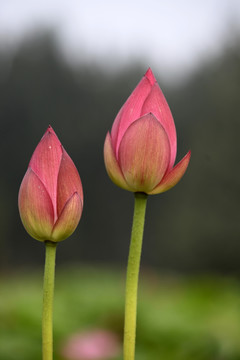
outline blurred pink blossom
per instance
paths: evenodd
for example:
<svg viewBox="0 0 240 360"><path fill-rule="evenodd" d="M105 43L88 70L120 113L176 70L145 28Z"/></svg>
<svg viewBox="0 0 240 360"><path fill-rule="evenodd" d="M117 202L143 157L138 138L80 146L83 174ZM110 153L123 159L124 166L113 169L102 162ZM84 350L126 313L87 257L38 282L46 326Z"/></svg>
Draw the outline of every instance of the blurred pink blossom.
<svg viewBox="0 0 240 360"><path fill-rule="evenodd" d="M100 329L96 329L91 331L78 333L70 337L63 347L62 354L67 360L106 360L114 358L120 354L120 344L118 339L116 335L112 332Z"/></svg>

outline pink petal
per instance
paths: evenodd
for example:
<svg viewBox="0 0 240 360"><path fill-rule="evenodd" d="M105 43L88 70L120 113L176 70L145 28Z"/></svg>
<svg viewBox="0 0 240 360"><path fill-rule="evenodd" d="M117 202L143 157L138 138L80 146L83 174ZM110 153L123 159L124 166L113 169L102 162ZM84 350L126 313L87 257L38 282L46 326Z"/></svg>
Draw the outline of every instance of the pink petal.
<svg viewBox="0 0 240 360"><path fill-rule="evenodd" d="M176 155L177 143L176 130L174 122L171 111L165 98L157 82L155 82L150 92L143 105L141 115L142 116L148 113L152 113L158 120L165 130L168 136L170 144L171 150L170 160L169 165L169 169L173 167L175 161Z"/></svg>
<svg viewBox="0 0 240 360"><path fill-rule="evenodd" d="M51 198L54 209L55 216L56 218L56 206L57 186L57 182L58 174L62 156L62 151L61 144L59 140L51 127L50 126L40 141L33 154L29 165L39 178L42 182L46 188Z"/></svg>
<svg viewBox="0 0 240 360"><path fill-rule="evenodd" d="M124 134L127 129L131 124L133 122L138 119L141 115L141 110L144 102L151 90L151 83L145 75L140 82L131 94L120 110L115 119L112 127L111 134L113 148L115 153L118 159L118 153L119 145Z"/></svg>
<svg viewBox="0 0 240 360"><path fill-rule="evenodd" d="M164 129L158 121L152 114L148 114L137 120L128 128L120 143L119 152L119 163L127 183L132 191L144 192L146 193L151 192L154 187L160 182L164 175L169 164L170 148L168 137Z"/></svg>
<svg viewBox="0 0 240 360"><path fill-rule="evenodd" d="M34 238L41 241L50 240L54 219L54 215L53 206L51 200L47 191L44 185L35 173L29 168L26 173L21 184L19 192L19 196L18 201L20 214L23 224L29 234Z"/></svg>
<svg viewBox="0 0 240 360"><path fill-rule="evenodd" d="M65 150L62 147L62 156L60 165L59 169L57 185L57 215L59 216L66 203L73 194L77 192L81 199L82 204L83 202L83 192L81 180L78 172L72 160Z"/></svg>
<svg viewBox="0 0 240 360"><path fill-rule="evenodd" d="M107 134L104 145L104 160L106 169L109 176L112 181L117 185L122 188L126 190L131 191L131 190L125 180L121 170L114 154L113 148L112 146L111 137L109 133L107 133Z"/></svg>
<svg viewBox="0 0 240 360"><path fill-rule="evenodd" d="M190 150L181 161L169 172L164 176L162 180L149 194L158 194L166 191L170 189L174 186L180 181L184 174L188 166L190 160L191 152Z"/></svg>
<svg viewBox="0 0 240 360"><path fill-rule="evenodd" d="M76 192L75 192L66 203L57 221L54 226L51 237L51 240L56 242L61 241L65 239L71 235L73 233L77 226L81 217L83 205L80 195Z"/></svg>

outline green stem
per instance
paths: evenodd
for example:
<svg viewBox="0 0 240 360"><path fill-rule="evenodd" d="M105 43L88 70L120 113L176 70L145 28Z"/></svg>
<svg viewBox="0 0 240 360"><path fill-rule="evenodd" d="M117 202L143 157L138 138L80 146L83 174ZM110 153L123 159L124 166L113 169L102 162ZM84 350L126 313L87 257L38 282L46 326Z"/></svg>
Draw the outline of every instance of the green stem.
<svg viewBox="0 0 240 360"><path fill-rule="evenodd" d="M52 332L53 326L53 305L54 289L55 269L55 265L56 249L57 243L49 241L45 241L46 248L45 267L44 274L43 297L42 327L42 360L53 360L53 330Z"/></svg>
<svg viewBox="0 0 240 360"><path fill-rule="evenodd" d="M142 247L142 243L144 227L146 206L147 200L147 195L143 193L135 193L135 197L134 212L132 230L131 239L128 262L127 270L126 287L125 310L124 338L124 360L135 360L135 348L136 328L137 306L137 301L138 283L140 263Z"/></svg>

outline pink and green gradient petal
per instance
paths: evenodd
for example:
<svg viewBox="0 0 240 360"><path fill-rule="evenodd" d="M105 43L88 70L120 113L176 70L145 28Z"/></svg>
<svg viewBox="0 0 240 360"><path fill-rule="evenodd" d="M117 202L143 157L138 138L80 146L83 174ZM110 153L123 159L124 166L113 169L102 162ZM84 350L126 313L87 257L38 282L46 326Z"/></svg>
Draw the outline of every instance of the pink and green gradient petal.
<svg viewBox="0 0 240 360"><path fill-rule="evenodd" d="M126 190L131 191L132 191L125 179L120 168L114 153L112 145L111 137L109 133L107 133L107 134L104 145L104 158L105 166L107 170L107 172L111 180L118 186Z"/></svg>
<svg viewBox="0 0 240 360"><path fill-rule="evenodd" d="M51 236L51 234L54 222L54 212L52 202L46 188L37 175L29 168L26 173L24 177L20 187L18 201L20 214L22 222L28 233L34 238L38 240L43 241L48 240Z"/></svg>
<svg viewBox="0 0 240 360"><path fill-rule="evenodd" d="M66 203L57 221L54 226L51 236L51 241L56 242L54 241L58 242L63 240L70 236L75 230L80 220L82 212L83 206L83 202L82 204L81 198L77 192L75 192L69 199Z"/></svg>
<svg viewBox="0 0 240 360"><path fill-rule="evenodd" d="M119 163L125 179L132 191L135 191L148 193L160 182L164 175L168 166L170 154L170 147L168 138L166 133L162 126L152 114L148 114L137 120L129 126L120 144L119 151Z"/></svg>
<svg viewBox="0 0 240 360"><path fill-rule="evenodd" d="M70 197L76 192L78 193L83 203L83 191L80 177L78 172L72 160L65 150L62 148L62 157L59 169L57 184L57 215L59 216L63 208Z"/></svg>
<svg viewBox="0 0 240 360"><path fill-rule="evenodd" d="M186 171L189 164L190 159L191 155L191 151L189 151L181 161L170 171L166 174L162 180L149 194L153 195L154 194L158 194L166 191L170 189L176 185L181 179Z"/></svg>

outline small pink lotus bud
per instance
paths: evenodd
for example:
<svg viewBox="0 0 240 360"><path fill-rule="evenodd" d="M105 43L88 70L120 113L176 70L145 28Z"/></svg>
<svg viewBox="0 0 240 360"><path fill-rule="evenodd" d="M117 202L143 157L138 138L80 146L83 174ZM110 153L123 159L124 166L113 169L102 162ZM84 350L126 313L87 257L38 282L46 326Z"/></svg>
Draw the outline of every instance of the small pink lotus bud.
<svg viewBox="0 0 240 360"><path fill-rule="evenodd" d="M77 226L81 217L83 205L83 190L79 174L73 162L62 146L53 129L49 126L47 130L35 150L30 161L27 171L23 179L20 187L18 201L20 216L23 224L27 232L34 238L40 241L51 240L49 241L57 242L65 239L73 233Z"/></svg>
<svg viewBox="0 0 240 360"><path fill-rule="evenodd" d="M176 156L177 144L175 124L169 107L165 98L150 68L120 110L113 124L111 132L107 134L104 146L104 159L107 172L112 181L117 185L124 189L134 192L144 192L148 194L157 194L168 190L177 184L184 174L188 166L190 158L190 150L178 164L174 166Z"/></svg>

